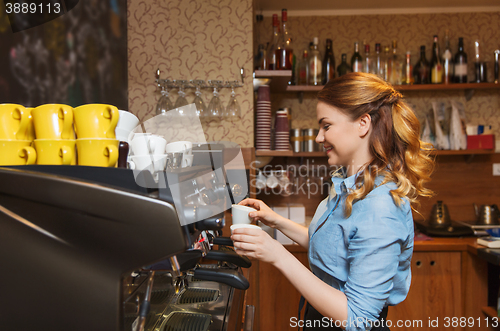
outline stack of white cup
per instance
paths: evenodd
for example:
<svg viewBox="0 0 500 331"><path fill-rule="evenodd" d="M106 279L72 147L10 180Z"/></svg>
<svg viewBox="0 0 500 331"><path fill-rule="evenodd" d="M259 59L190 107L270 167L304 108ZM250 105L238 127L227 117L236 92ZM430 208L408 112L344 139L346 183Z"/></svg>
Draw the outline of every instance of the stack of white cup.
<svg viewBox="0 0 500 331"><path fill-rule="evenodd" d="M167 168L171 170L181 168L191 167L193 162L192 143L188 141L176 141L178 142L173 142L166 145L167 160Z"/></svg>
<svg viewBox="0 0 500 331"><path fill-rule="evenodd" d="M131 169L140 171L147 170L152 174L166 170L165 169L167 160L167 156L165 153L166 141L163 137L149 133L135 133L130 139L131 153L128 159L128 167Z"/></svg>

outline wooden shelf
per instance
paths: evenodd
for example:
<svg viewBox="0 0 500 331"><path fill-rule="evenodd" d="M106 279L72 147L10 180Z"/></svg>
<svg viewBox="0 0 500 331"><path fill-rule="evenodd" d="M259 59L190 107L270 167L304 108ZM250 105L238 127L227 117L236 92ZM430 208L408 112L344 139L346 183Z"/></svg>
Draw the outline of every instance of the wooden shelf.
<svg viewBox="0 0 500 331"><path fill-rule="evenodd" d="M404 85L396 85L394 86L397 90L402 91L413 91L446 90L457 90L480 89L500 89L500 84L490 83L466 83L462 84L426 84ZM293 86L286 86L286 92L317 92L321 90L324 86L310 86L297 85Z"/></svg>
<svg viewBox="0 0 500 331"><path fill-rule="evenodd" d="M297 153L292 151L286 151L264 150L256 150L255 153L256 156L262 156L285 157L321 157L326 156L326 153L322 151L312 152L301 152ZM494 154L496 150L484 149L475 149L471 150L441 150L433 151L431 155L444 155L442 156L451 155L466 155L489 154Z"/></svg>
<svg viewBox="0 0 500 331"><path fill-rule="evenodd" d="M490 149L471 149L467 150L441 150L433 151L432 154L435 155L466 155L487 154L494 154L496 150Z"/></svg>
<svg viewBox="0 0 500 331"><path fill-rule="evenodd" d="M496 318L498 317L498 313L496 309L493 307L490 306L486 307L482 307L482 312L487 316L490 318Z"/></svg>
<svg viewBox="0 0 500 331"><path fill-rule="evenodd" d="M254 74L254 78L264 78L271 79L270 86L271 92L278 93L286 92L287 87L292 75L292 70L255 70Z"/></svg>

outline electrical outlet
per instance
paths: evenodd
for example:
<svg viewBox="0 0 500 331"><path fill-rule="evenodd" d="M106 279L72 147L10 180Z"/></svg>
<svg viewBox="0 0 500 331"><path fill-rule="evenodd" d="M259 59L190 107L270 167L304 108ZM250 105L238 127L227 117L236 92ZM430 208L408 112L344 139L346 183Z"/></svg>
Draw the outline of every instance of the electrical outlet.
<svg viewBox="0 0 500 331"><path fill-rule="evenodd" d="M494 163L493 166L493 176L500 176L500 163Z"/></svg>

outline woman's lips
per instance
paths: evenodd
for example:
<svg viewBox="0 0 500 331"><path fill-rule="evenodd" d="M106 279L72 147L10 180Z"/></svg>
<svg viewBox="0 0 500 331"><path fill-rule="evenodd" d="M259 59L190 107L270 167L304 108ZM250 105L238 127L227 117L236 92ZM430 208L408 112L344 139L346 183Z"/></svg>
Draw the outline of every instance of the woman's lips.
<svg viewBox="0 0 500 331"><path fill-rule="evenodd" d="M325 150L327 154L331 151L333 150L333 148L329 146L329 147L324 146Z"/></svg>

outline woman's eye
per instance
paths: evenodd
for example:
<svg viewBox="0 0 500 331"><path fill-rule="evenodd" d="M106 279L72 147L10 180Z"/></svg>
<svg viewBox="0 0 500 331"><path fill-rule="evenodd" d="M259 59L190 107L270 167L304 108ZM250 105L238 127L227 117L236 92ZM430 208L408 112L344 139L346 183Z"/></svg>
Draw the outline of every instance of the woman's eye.
<svg viewBox="0 0 500 331"><path fill-rule="evenodd" d="M322 128L326 131L329 129L330 125L326 125Z"/></svg>

